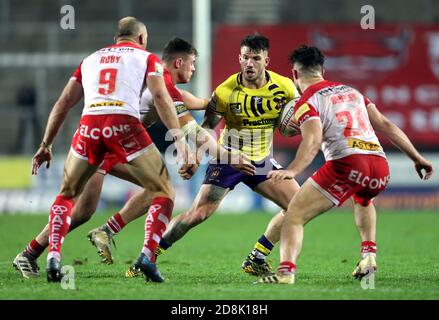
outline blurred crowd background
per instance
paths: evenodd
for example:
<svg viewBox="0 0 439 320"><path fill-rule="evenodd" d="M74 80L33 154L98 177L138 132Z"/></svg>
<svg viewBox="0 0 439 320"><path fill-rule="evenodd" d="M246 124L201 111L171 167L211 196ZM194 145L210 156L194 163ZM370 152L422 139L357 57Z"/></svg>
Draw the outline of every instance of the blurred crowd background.
<svg viewBox="0 0 439 320"><path fill-rule="evenodd" d="M379 1L317 0L206 0L210 3L210 16L205 17L209 22L210 78L207 95L231 74L239 71L238 57L240 40L246 35L257 31L269 37L271 62L269 68L286 76L291 76L287 58L294 48L303 43L315 45L322 49L326 57L327 79L342 81L359 89L375 102L380 110L398 124L409 136L417 147L439 168L439 0L385 0ZM128 15L136 16L146 24L149 33L147 49L161 56L161 49L170 38L177 36L193 42L198 31L194 26L196 0L116 0L96 1L74 0L0 0L0 185L0 213L33 212L46 212L59 188L63 163L82 110L81 105L71 111L53 146L56 157L50 170L42 170L38 177L30 177L30 159L41 141L48 114L62 89L81 60L95 50L112 43L117 20ZM383 139L391 167L391 185L376 203L380 208L401 209L408 208L439 209L439 173L430 182L420 182L410 161ZM277 211L275 206L255 195L245 187L239 187L237 191L230 194L221 209L225 212ZM119 206L132 194L136 187L107 176L100 207ZM183 210L190 205L204 176L204 167L200 170L191 182L184 182L176 176L176 168L171 166L170 170L177 189L176 210ZM293 157L300 138L285 138L276 134L274 156L282 165L287 165ZM74 29L62 29L59 22L64 15L59 10L65 5L73 6L75 14ZM375 15L375 29L362 29L360 23L365 14L360 11L363 5L372 5ZM164 141L164 126L158 124L148 130L156 143L163 151L167 145ZM325 160L320 156L300 178L302 182ZM194 81L182 88L201 94ZM195 112L197 119L201 120L204 112ZM206 58L200 50L200 61Z"/></svg>

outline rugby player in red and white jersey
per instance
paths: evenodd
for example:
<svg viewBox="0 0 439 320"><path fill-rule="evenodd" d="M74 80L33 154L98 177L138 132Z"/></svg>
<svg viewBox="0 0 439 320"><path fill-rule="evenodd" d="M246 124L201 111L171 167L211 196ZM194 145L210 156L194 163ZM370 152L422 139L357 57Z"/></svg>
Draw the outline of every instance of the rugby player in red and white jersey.
<svg viewBox="0 0 439 320"><path fill-rule="evenodd" d="M356 215L360 220L362 215L369 217L365 226L357 222L365 251L363 256L354 272L354 276L361 277L376 270L375 251L375 220L369 218L376 213L372 201L387 186L390 176L385 154L373 129L381 131L414 162L415 168L421 179L429 179L433 172L432 164L420 155L408 138L399 128L382 115L370 101L355 89L343 84L325 80L323 76L324 56L317 47L301 46L290 55L294 82L302 94L294 109L294 120L300 125L302 140L295 158L285 170L271 171L268 176L276 182L294 178L310 164L321 147L327 162L305 182L290 203L286 212L281 230L280 263L276 274L260 278L258 282L271 283L293 284L295 279L296 263L302 247L304 225L320 214L344 203L347 199L352 198Z"/></svg>
<svg viewBox="0 0 439 320"><path fill-rule="evenodd" d="M145 50L147 42L147 30L143 23L132 17L126 17L119 21L114 45L100 49L83 60L52 109L41 145L33 158L32 173L37 174L39 168L45 161L49 167L51 157L51 145L69 110L84 96L84 107L79 126L73 138L71 148L65 163L63 180L60 192L51 208L49 222L49 249L46 272L48 282L58 282L62 280L61 267L61 248L69 228L74 200L82 191L87 181L97 170L107 152L113 153L131 175L136 177L142 186L151 193L153 198L145 225L145 238L141 256L141 268L146 277L153 281L162 282L163 278L151 258L165 229L164 222L171 218L173 206L174 190L167 176L166 167L160 155L140 121L140 98L145 86L150 90L157 106L157 111L165 126L172 132L178 154L183 158L184 164L191 161L185 140L179 125L174 105L167 91L163 78L163 67L159 59L153 54Z"/></svg>
<svg viewBox="0 0 439 320"><path fill-rule="evenodd" d="M215 156L216 152L227 153L226 149L220 149L215 140L207 133L203 136L203 129L198 127L193 117L185 107L199 109L205 106L208 100L195 97L187 91L179 90L174 83L189 83L195 69L194 65L198 51L188 42L179 38L173 38L164 46L163 53L164 79L167 90L174 102L180 125L184 133L194 137L190 132L197 131L198 145L206 145L211 154ZM124 166L114 154L108 152L99 169L88 181L82 193L78 198L73 209L69 232L89 220L95 211L97 207L104 180L104 176L108 173L141 186L141 184ZM122 209L111 217L104 225L89 232L89 239L98 248L98 252L106 263L112 263L113 259L110 250L110 243L114 236L123 229L125 225L143 215L151 203L153 194L146 189L142 189L131 197ZM24 251L18 254L13 263L25 278L38 276L38 267L37 260L48 245L49 224L29 243ZM151 93L147 88L142 95L140 106L140 112L143 124L146 128L159 119ZM245 161L236 165L237 169L251 174L253 166ZM182 174L183 178L189 178Z"/></svg>

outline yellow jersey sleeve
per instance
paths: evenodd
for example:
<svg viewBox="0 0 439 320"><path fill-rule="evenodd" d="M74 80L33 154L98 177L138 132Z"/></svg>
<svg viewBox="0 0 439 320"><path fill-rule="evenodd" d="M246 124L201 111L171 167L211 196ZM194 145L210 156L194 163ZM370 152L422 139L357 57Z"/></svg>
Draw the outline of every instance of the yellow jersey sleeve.
<svg viewBox="0 0 439 320"><path fill-rule="evenodd" d="M226 106L224 102L219 97L216 91L218 90L218 89L213 92L208 104L208 106L207 108L212 112L216 114L224 116L223 115L225 114Z"/></svg>

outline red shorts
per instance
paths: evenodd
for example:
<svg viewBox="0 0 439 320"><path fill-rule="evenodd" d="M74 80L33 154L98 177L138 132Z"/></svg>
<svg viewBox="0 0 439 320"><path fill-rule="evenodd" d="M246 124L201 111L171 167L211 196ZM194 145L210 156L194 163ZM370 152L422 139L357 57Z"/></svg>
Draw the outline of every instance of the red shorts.
<svg viewBox="0 0 439 320"><path fill-rule="evenodd" d="M352 196L355 202L363 206L368 206L373 198L377 196L387 185L390 178L388 164L386 159L382 157L373 155L363 155L357 154L335 160L327 161L319 170L315 172L310 181L315 187L331 201L338 206L342 205L346 200Z"/></svg>
<svg viewBox="0 0 439 320"><path fill-rule="evenodd" d="M118 158L113 154L111 153L107 153L105 156L103 161L100 166L98 170L98 172L104 175L108 174L112 169L114 166L120 162Z"/></svg>
<svg viewBox="0 0 439 320"><path fill-rule="evenodd" d="M103 160L107 152L113 154L122 163L126 163L131 161L145 152L153 145L152 141L139 119L128 115L110 114L108 115L86 115L81 118L79 126L72 140L71 149L75 156L87 161L92 165L99 166Z"/></svg>

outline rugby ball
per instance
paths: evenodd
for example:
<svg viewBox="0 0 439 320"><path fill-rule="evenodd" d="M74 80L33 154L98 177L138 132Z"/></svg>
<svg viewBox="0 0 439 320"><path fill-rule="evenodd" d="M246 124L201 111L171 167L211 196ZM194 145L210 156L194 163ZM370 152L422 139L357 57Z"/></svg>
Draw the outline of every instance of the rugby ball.
<svg viewBox="0 0 439 320"><path fill-rule="evenodd" d="M279 117L278 124L278 128L281 134L288 137L294 136L300 134L300 128L296 122L294 118L294 106L298 99L294 99L290 101L289 101L284 107Z"/></svg>

